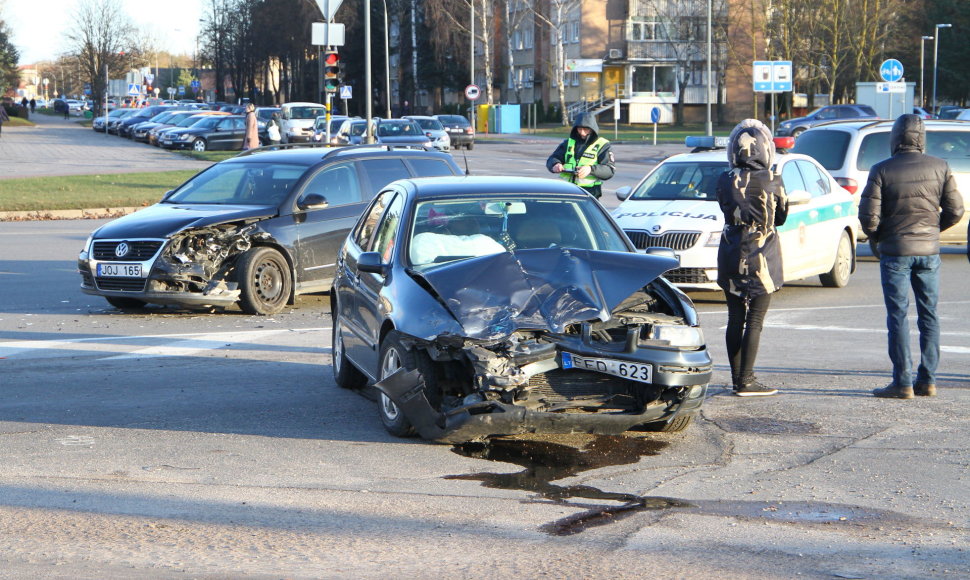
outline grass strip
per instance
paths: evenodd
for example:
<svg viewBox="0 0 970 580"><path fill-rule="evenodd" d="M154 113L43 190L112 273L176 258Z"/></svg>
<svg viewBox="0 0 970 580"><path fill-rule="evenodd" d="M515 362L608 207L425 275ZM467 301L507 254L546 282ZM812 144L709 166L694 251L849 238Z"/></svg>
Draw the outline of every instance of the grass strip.
<svg viewBox="0 0 970 580"><path fill-rule="evenodd" d="M178 171L92 175L5 179L0 182L0 211L25 211L147 206L158 202L166 191L173 189L195 174L196 170L176 170Z"/></svg>

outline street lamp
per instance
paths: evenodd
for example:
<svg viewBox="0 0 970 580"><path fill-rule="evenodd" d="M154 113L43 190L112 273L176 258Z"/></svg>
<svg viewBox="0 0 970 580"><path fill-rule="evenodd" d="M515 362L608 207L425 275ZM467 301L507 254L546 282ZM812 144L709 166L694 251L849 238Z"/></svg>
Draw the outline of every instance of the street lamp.
<svg viewBox="0 0 970 580"><path fill-rule="evenodd" d="M934 36L934 55L933 78L932 112L934 114L938 114L937 109L937 83L938 41L941 28L951 28L953 24L947 23L945 24L935 24L936 32Z"/></svg>
<svg viewBox="0 0 970 580"><path fill-rule="evenodd" d="M706 136L713 136L711 112L711 91L712 61L712 0L708 0L707 5L707 54L706 87Z"/></svg>
<svg viewBox="0 0 970 580"><path fill-rule="evenodd" d="M389 37L387 1L383 0L384 10L385 49L385 65L386 87L386 112L387 118L392 118L391 107L391 85L390 78L389 55Z"/></svg>
<svg viewBox="0 0 970 580"><path fill-rule="evenodd" d="M921 72L920 77L920 106L925 108L924 87L924 56L925 40L934 40L934 36L921 36L921 53L920 68Z"/></svg>

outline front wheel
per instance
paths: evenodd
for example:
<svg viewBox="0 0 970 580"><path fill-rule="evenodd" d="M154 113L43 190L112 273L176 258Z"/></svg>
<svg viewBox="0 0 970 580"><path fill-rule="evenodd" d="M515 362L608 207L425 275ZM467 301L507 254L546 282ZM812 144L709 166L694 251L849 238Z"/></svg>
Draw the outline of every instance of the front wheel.
<svg viewBox="0 0 970 580"><path fill-rule="evenodd" d="M146 306L146 302L142 300L124 297L105 296L106 301L112 306L120 310L124 311L141 309Z"/></svg>
<svg viewBox="0 0 970 580"><path fill-rule="evenodd" d="M198 138L192 144L193 150L199 152L203 152L207 150L207 145L204 139Z"/></svg>
<svg viewBox="0 0 970 580"><path fill-rule="evenodd" d="M827 273L820 275L820 280L823 286L827 287L838 288L844 287L848 284L851 274L853 257L852 254L852 245L849 234L843 231L840 238L834 263L831 270Z"/></svg>
<svg viewBox="0 0 970 580"><path fill-rule="evenodd" d="M277 250L267 247L256 247L243 254L237 265L237 278L241 291L239 306L246 314L271 315L280 312L286 304L292 290L292 281L291 274L287 261Z"/></svg>
<svg viewBox="0 0 970 580"><path fill-rule="evenodd" d="M413 352L405 348L400 339L400 334L396 331L390 331L381 344L380 367L380 379L382 380L402 368L408 370L416 368L415 356ZM393 401L383 393L379 393L378 412L385 429L392 435L398 437L411 437L415 435L415 431L412 425Z"/></svg>
<svg viewBox="0 0 970 580"><path fill-rule="evenodd" d="M693 413L679 415L669 422L648 423L641 426L639 430L651 432L664 432L671 433L684 431L693 421L695 414Z"/></svg>
<svg viewBox="0 0 970 580"><path fill-rule="evenodd" d="M796 139L806 130L803 128L797 128L792 131L792 137Z"/></svg>

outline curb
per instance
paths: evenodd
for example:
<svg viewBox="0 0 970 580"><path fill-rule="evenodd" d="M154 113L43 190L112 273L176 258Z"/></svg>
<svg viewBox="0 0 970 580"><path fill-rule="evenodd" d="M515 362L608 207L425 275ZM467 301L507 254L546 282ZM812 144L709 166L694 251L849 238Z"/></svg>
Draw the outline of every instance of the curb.
<svg viewBox="0 0 970 580"><path fill-rule="evenodd" d="M53 210L13 211L0 211L0 222L7 221L42 221L88 219L104 219L121 217L145 208L141 207L119 207L117 208L81 209Z"/></svg>

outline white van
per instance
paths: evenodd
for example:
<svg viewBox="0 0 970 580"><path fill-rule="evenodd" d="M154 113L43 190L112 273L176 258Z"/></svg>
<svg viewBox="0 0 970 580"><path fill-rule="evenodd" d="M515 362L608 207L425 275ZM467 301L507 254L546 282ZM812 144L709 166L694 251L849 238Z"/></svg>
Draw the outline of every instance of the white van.
<svg viewBox="0 0 970 580"><path fill-rule="evenodd" d="M312 138L315 119L319 116L326 114L326 107L322 104L310 102L291 102L282 104L280 112L281 122L281 137L283 143L309 142Z"/></svg>

